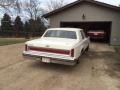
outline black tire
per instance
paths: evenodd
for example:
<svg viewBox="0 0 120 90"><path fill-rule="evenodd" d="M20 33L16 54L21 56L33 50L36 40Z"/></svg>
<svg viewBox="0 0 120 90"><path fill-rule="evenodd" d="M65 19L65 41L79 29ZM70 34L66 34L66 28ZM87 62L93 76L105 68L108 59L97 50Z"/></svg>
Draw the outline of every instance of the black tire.
<svg viewBox="0 0 120 90"><path fill-rule="evenodd" d="M84 54L85 52L85 50L83 48L81 51L81 55L80 56Z"/></svg>
<svg viewBox="0 0 120 90"><path fill-rule="evenodd" d="M89 45L88 45L85 51L87 51L85 52L89 51Z"/></svg>
<svg viewBox="0 0 120 90"><path fill-rule="evenodd" d="M76 59L75 64L75 66L79 64L80 62L80 60L78 59Z"/></svg>
<svg viewBox="0 0 120 90"><path fill-rule="evenodd" d="M80 63L80 59L81 55L85 52L82 50L80 56L79 56L77 60L76 58L76 64L79 64Z"/></svg>
<svg viewBox="0 0 120 90"><path fill-rule="evenodd" d="M81 55L83 55L85 51L84 51L82 48L81 53L78 59L76 59L76 65L80 63L80 59Z"/></svg>
<svg viewBox="0 0 120 90"><path fill-rule="evenodd" d="M76 64L79 64L80 62L80 58L76 60Z"/></svg>

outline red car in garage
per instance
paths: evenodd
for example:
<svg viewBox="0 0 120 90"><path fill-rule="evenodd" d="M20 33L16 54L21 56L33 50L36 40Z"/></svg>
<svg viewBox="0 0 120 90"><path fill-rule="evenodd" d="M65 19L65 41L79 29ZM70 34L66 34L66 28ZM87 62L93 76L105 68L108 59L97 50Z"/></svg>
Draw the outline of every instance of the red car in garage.
<svg viewBox="0 0 120 90"><path fill-rule="evenodd" d="M87 33L87 34L90 38L91 39L105 39L106 35L106 32L103 30L89 30Z"/></svg>

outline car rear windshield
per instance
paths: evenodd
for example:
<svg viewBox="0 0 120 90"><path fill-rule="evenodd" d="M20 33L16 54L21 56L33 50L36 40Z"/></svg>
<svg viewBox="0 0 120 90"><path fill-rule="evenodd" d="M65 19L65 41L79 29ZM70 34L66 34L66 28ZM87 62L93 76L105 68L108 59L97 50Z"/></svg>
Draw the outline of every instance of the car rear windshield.
<svg viewBox="0 0 120 90"><path fill-rule="evenodd" d="M48 30L44 36L45 37L51 37L64 38L73 39L77 39L76 32L75 31L71 31L57 30Z"/></svg>

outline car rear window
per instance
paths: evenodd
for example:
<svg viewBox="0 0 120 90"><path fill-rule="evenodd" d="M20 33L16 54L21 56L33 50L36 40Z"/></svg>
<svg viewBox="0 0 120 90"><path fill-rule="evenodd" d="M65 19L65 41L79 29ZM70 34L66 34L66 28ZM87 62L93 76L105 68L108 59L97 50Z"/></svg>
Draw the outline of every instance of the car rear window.
<svg viewBox="0 0 120 90"><path fill-rule="evenodd" d="M57 30L48 30L44 36L45 37L51 37L64 38L73 39L77 39L76 32L75 31L71 31Z"/></svg>

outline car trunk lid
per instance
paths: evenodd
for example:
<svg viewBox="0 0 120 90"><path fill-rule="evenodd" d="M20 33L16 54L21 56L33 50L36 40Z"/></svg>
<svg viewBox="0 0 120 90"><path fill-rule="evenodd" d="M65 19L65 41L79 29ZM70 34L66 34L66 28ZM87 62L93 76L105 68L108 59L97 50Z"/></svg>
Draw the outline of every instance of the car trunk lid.
<svg viewBox="0 0 120 90"><path fill-rule="evenodd" d="M50 48L57 49L70 50L77 42L77 40L75 39L70 39L58 38L60 39L56 38L41 38L43 39L38 39L33 42L34 41L29 42L28 45L33 47L40 48L38 47L43 48Z"/></svg>

